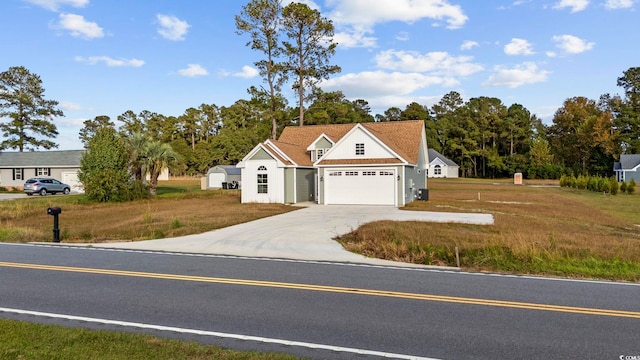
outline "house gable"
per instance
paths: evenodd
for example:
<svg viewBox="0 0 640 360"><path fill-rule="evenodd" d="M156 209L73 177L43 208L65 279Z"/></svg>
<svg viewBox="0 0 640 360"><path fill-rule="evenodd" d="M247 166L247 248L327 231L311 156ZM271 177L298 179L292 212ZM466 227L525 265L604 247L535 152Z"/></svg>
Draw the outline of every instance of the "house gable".
<svg viewBox="0 0 640 360"><path fill-rule="evenodd" d="M261 148L254 154L254 155L247 159L245 160L272 160L275 158L268 153L268 152Z"/></svg>
<svg viewBox="0 0 640 360"><path fill-rule="evenodd" d="M382 141L361 125L357 124L324 155L322 159L314 164L319 166L326 165L334 165L342 163L347 164L393 164L406 163L406 160L402 159L399 155L392 150Z"/></svg>

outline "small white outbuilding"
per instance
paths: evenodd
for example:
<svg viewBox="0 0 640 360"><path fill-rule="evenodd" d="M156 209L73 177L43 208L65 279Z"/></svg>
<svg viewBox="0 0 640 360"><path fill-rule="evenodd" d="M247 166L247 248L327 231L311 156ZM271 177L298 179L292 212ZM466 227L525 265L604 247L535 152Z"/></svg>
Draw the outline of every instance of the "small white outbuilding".
<svg viewBox="0 0 640 360"><path fill-rule="evenodd" d="M239 184L241 179L241 170L234 165L219 165L213 167L208 170L206 178L207 179L206 186L207 189L219 189L223 188L223 184Z"/></svg>

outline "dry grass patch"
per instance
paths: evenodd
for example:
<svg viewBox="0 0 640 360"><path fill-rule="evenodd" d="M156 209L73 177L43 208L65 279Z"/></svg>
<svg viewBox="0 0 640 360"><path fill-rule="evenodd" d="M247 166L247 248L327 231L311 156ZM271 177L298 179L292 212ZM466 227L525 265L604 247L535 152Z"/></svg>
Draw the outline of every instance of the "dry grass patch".
<svg viewBox="0 0 640 360"><path fill-rule="evenodd" d="M368 224L339 239L347 249L373 257L424 264L455 266L455 247L459 248L462 265L470 269L611 278L640 281L640 229L630 219L640 211L640 197L623 195L613 196L546 186L516 186L505 182L450 180L430 180L430 202L413 202L406 208L411 210L477 212L494 214L495 225L487 226L456 224L380 222Z"/></svg>
<svg viewBox="0 0 640 360"><path fill-rule="evenodd" d="M0 240L16 242L51 241L52 235L52 217L47 215L46 210L49 206L59 206L63 209L60 218L61 239L66 242L96 243L100 242L145 240L157 238L173 237L203 232L278 214L294 210L295 208L280 204L240 204L240 191L230 190L201 191L192 189L192 182L178 183L172 181L161 184L157 198L132 202L100 204L94 203L83 203L83 196L49 196L0 202L0 224L3 229L9 229L10 235L4 236L0 233Z"/></svg>

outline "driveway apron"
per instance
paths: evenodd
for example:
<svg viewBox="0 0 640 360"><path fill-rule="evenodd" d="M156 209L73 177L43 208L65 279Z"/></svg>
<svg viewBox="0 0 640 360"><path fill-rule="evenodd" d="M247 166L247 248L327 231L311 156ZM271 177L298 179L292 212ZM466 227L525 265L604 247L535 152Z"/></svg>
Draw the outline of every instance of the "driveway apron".
<svg viewBox="0 0 640 360"><path fill-rule="evenodd" d="M392 262L369 258L346 251L334 238L352 231L366 223L382 220L409 221L448 222L487 225L493 224L493 216L489 214L448 213L440 212L408 211L389 206L355 206L321 205L309 204L309 206L290 212L199 234L178 237L144 241L101 244L91 244L96 247L178 252L306 260L364 263L388 265Z"/></svg>

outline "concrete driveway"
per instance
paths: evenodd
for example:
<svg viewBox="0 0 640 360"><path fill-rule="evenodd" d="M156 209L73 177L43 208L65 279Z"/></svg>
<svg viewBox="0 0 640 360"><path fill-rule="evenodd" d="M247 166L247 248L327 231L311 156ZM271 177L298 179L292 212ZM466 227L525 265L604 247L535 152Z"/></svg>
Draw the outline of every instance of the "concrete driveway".
<svg viewBox="0 0 640 360"><path fill-rule="evenodd" d="M26 198L27 196L23 193L0 193L0 201L3 200L7 200L19 198Z"/></svg>
<svg viewBox="0 0 640 360"><path fill-rule="evenodd" d="M101 244L92 244L96 247L163 251L291 259L379 264L392 264L392 262L369 258L348 252L337 242L332 239L339 235L349 233L365 223L382 220L442 222L453 222L486 225L493 224L493 216L489 214L478 214L408 211L389 206L357 206L317 205L313 204L295 211L200 234L179 237L145 241Z"/></svg>

